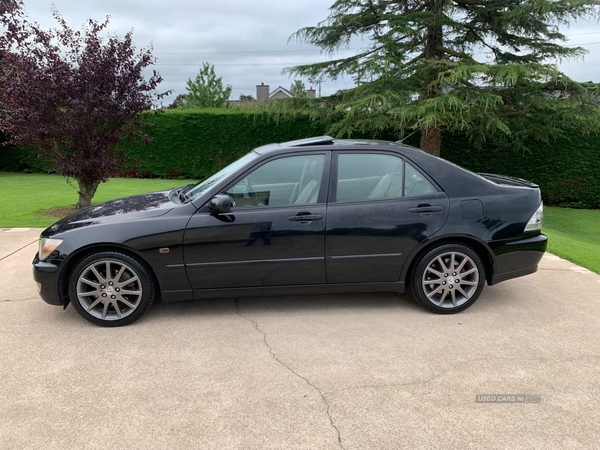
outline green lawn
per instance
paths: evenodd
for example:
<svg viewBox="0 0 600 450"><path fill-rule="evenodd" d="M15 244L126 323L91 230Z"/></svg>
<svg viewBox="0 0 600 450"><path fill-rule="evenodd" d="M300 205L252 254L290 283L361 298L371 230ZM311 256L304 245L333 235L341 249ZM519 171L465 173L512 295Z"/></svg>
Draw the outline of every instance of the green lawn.
<svg viewBox="0 0 600 450"><path fill-rule="evenodd" d="M72 206L77 202L78 196L75 183L69 186L64 177L57 175L12 173L0 172L0 227L48 227L61 216L54 217L42 216L40 212L53 208L67 206ZM186 184L191 181L179 180L151 179L126 179L114 178L105 183L101 183L91 203L97 203L124 196L172 188Z"/></svg>
<svg viewBox="0 0 600 450"><path fill-rule="evenodd" d="M600 274L600 210L586 210L546 207L544 211L543 232L549 237L548 251L584 267Z"/></svg>
<svg viewBox="0 0 600 450"><path fill-rule="evenodd" d="M39 213L52 208L74 205L77 200L77 190L67 183L63 177L56 175L34 174L21 174L0 172L0 227L48 227L61 216L52 217L44 216ZM545 207L543 232L549 237L548 251L594 271L600 274L600 210L580 210L561 208ZM115 178L101 184L92 202L97 203L119 197L175 187L185 184L190 181L155 179L121 179Z"/></svg>

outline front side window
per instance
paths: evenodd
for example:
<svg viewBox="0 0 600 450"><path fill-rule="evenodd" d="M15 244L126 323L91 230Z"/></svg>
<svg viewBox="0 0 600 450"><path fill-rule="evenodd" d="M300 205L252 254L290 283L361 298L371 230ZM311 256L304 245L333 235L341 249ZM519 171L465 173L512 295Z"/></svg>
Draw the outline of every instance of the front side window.
<svg viewBox="0 0 600 450"><path fill-rule="evenodd" d="M230 176L259 156L253 152L250 152L243 157L236 161L210 177L206 180L198 183L186 192L185 194L188 199L193 201L199 197L221 180Z"/></svg>
<svg viewBox="0 0 600 450"><path fill-rule="evenodd" d="M321 185L324 160L324 155L301 155L281 158L267 162L236 182L224 192L231 197L235 207L278 206L296 204L312 204L317 202Z"/></svg>
<svg viewBox="0 0 600 450"><path fill-rule="evenodd" d="M418 170L398 156L372 153L366 154L351 153L347 154L340 154L338 158L338 173L336 189L336 201L353 201L414 196L422 195L437 192L437 190Z"/></svg>

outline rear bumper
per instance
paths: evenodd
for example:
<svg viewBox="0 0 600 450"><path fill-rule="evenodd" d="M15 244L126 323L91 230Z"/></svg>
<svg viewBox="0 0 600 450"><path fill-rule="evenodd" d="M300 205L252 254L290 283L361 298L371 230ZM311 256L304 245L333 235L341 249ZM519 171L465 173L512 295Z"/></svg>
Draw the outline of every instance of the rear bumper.
<svg viewBox="0 0 600 450"><path fill-rule="evenodd" d="M37 253L32 263L33 273L33 277L37 285L39 294L46 303L53 305L62 305L62 304L59 292L59 267L53 264L39 261Z"/></svg>
<svg viewBox="0 0 600 450"><path fill-rule="evenodd" d="M547 237L541 234L537 236L512 242L498 244L493 249L496 257L492 275L488 281L488 285L493 285L506 280L530 274L537 271L538 265L546 250L547 244Z"/></svg>

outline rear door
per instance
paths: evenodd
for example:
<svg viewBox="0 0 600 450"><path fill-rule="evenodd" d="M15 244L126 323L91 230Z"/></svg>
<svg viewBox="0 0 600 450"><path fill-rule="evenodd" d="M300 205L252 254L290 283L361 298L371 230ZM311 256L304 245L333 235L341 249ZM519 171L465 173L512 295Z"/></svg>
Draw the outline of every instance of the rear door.
<svg viewBox="0 0 600 450"><path fill-rule="evenodd" d="M327 277L328 283L377 282L393 282L399 280L401 270L410 252L421 242L439 230L444 224L448 215L449 203L447 195L438 188L433 181L396 153L348 151L334 154L327 214L325 249Z"/></svg>

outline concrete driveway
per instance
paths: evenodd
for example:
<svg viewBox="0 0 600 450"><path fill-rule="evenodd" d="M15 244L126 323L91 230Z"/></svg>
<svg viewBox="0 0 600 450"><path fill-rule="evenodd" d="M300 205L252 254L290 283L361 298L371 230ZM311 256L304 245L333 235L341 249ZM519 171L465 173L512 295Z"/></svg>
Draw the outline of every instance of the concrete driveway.
<svg viewBox="0 0 600 450"><path fill-rule="evenodd" d="M388 293L227 299L155 305L142 319L130 326L107 330L87 323L74 310L46 305L38 296L30 273L40 229L0 229L0 271L3 281L0 293L0 449L292 449L362 449L473 448L550 449L599 448L600 440L600 277L547 253L537 274L486 288L475 306L458 315L438 316L419 307L408 297ZM520 394L530 397L499 397Z"/></svg>

